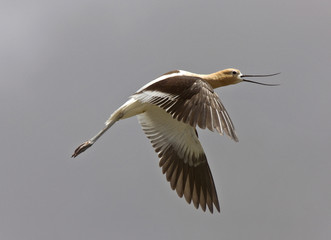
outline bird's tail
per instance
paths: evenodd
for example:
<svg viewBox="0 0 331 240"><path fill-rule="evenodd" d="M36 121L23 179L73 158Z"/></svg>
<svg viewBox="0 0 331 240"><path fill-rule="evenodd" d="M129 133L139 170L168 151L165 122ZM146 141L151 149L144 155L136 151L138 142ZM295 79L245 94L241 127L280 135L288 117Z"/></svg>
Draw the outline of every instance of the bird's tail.
<svg viewBox="0 0 331 240"><path fill-rule="evenodd" d="M143 113L145 110L145 105L142 103L133 98L131 98L120 107L115 111L114 111L106 122L105 123L107 127L110 123L112 125L118 120L127 118Z"/></svg>

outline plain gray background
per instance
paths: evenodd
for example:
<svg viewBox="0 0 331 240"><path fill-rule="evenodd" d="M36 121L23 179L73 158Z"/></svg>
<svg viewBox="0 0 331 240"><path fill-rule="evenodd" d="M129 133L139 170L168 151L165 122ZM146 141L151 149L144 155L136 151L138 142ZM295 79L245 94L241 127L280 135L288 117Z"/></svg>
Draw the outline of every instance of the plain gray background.
<svg viewBox="0 0 331 240"><path fill-rule="evenodd" d="M220 1L109 1L67 1L63 0L39 1L0 1L0 102L1 106L0 215L0 240L113 239L331 239L331 127L330 122L331 2L326 0ZM221 205L221 213L213 214L196 209L170 189L158 166L158 158L135 118L118 122L90 149L75 159L69 158L76 147L102 129L108 116L141 86L169 70L180 69L200 73L211 73L228 67L236 67L246 74L283 73L277 76L258 80L269 83L281 83L280 87L267 87L244 83L216 90L234 122L240 142L236 143L228 138L206 130L199 132L213 174Z"/></svg>

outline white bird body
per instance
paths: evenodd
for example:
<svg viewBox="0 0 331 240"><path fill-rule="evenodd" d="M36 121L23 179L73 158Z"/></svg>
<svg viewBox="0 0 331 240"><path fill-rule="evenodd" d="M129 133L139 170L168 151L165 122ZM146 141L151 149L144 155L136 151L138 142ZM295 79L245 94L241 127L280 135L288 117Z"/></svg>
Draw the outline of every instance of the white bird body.
<svg viewBox="0 0 331 240"><path fill-rule="evenodd" d="M106 122L106 127L94 137L82 144L75 151L73 158L93 145L114 123L121 119L137 116L144 132L151 142L160 159L160 166L171 186L180 197L184 196L188 203L192 202L197 209L200 205L205 212L207 205L211 213L214 205L218 211L221 211L212 175L203 149L199 141L196 126L204 129L215 130L222 135L226 133L233 141L238 141L232 121L218 96L213 89L219 87L244 81L253 82L245 79L238 69L226 69L209 75L197 74L181 70L176 70L165 74L143 86L125 103L112 114ZM245 75L248 76L271 76L276 74L269 75Z"/></svg>

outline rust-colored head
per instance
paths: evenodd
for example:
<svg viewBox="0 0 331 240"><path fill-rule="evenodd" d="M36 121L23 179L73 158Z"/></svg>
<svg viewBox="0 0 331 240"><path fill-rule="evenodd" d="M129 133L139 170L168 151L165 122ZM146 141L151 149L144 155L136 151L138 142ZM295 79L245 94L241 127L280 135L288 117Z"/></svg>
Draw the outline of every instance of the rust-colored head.
<svg viewBox="0 0 331 240"><path fill-rule="evenodd" d="M279 73L263 75L244 75L237 69L232 68L228 68L208 75L203 75L203 79L204 79L214 88L216 88L238 83L244 81L258 84L270 86L275 86L279 84L266 84L244 79L244 77L264 77L273 76L279 74Z"/></svg>

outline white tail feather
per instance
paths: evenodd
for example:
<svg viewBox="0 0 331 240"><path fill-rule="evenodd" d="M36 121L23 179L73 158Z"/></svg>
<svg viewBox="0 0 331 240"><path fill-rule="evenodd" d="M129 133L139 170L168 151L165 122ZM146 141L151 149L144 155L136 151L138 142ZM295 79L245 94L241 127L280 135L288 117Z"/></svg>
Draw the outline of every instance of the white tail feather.
<svg viewBox="0 0 331 240"><path fill-rule="evenodd" d="M108 120L107 120L105 124L107 125L114 121L116 122L117 121L121 119L125 119L142 113L146 110L146 106L147 104L141 102L131 97L128 101L123 104L122 106L112 113Z"/></svg>

